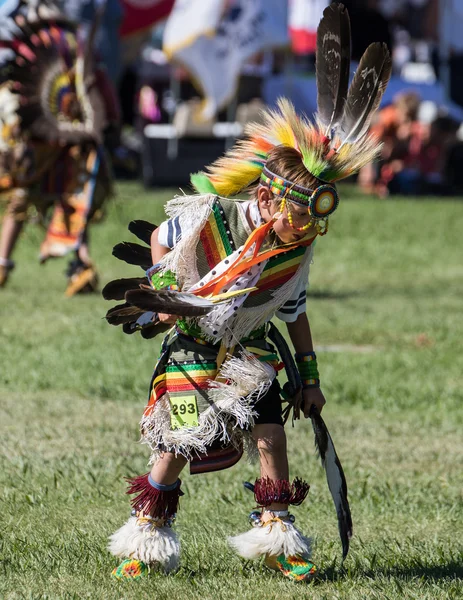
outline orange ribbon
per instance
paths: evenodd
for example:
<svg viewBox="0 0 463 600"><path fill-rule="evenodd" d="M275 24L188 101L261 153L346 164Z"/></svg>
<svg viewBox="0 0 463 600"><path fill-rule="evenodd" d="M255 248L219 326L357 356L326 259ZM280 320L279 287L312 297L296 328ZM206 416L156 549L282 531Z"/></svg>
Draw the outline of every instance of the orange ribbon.
<svg viewBox="0 0 463 600"><path fill-rule="evenodd" d="M305 242L299 242L278 247L259 254L259 251L266 237L273 225L273 219L255 229L247 239L241 253L230 266L228 269L218 276L212 279L206 284L200 288L191 292L192 293L199 296L207 296L211 294L218 294L226 285L245 271L255 265L281 253L291 250L298 246L310 246L313 242L316 236ZM247 258L243 258L250 248L254 243L256 244L252 256Z"/></svg>

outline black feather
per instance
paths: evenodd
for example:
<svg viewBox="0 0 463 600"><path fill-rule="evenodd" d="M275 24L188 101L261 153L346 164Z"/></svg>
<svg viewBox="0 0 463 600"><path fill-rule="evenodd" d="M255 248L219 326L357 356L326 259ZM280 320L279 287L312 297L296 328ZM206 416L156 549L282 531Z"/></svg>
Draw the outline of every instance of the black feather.
<svg viewBox="0 0 463 600"><path fill-rule="evenodd" d="M200 316L208 313L214 308L214 304L192 294L168 290L155 290L143 285L140 289L129 291L124 295L127 302L144 310L184 316Z"/></svg>
<svg viewBox="0 0 463 600"><path fill-rule="evenodd" d="M142 313L142 315L135 320L130 322L124 323L122 327L124 333L131 335L134 333L139 332L144 339L151 339L161 333L165 333L172 325L160 322L157 314L150 311Z"/></svg>
<svg viewBox="0 0 463 600"><path fill-rule="evenodd" d="M128 335L131 335L139 331L139 329L136 325L136 321L130 321L132 322L124 323L122 324L122 328L124 333Z"/></svg>
<svg viewBox="0 0 463 600"><path fill-rule="evenodd" d="M392 63L388 47L383 43L373 43L367 49L361 59L355 75L349 88L343 116L338 128L337 132L343 143L347 142L353 143L361 138L367 131L374 113L378 107L391 75Z"/></svg>
<svg viewBox="0 0 463 600"><path fill-rule="evenodd" d="M114 325L121 325L125 323L129 323L135 321L142 315L143 315L144 311L135 306L125 303L116 306L112 308L107 312L105 317L109 324Z"/></svg>
<svg viewBox="0 0 463 600"><path fill-rule="evenodd" d="M164 333L170 329L172 325L160 322L158 322L151 325L141 328L140 331L141 336L145 339L151 339L160 334Z"/></svg>
<svg viewBox="0 0 463 600"><path fill-rule="evenodd" d="M299 373L297 369L289 346L279 329L271 322L270 322L267 335L271 342L275 345L285 367L286 376L288 380L284 387L287 391L289 397L293 397L301 387L301 381Z"/></svg>
<svg viewBox="0 0 463 600"><path fill-rule="evenodd" d="M153 232L157 229L157 225L151 224L150 222L143 220L134 220L129 223L128 228L130 232L137 236L142 241L149 245L151 244L151 236Z"/></svg>
<svg viewBox="0 0 463 600"><path fill-rule="evenodd" d="M315 436L315 444L325 471L329 488L335 505L338 521L338 525L343 551L343 561L346 557L349 550L349 541L352 536L353 527L350 509L347 494L348 496L347 484L342 466L336 453L332 439L324 422L318 411L313 406L310 415Z"/></svg>
<svg viewBox="0 0 463 600"><path fill-rule="evenodd" d="M317 96L318 114L326 129L325 135L331 138L331 130L336 127L342 116L347 96L350 70L351 44L351 38L350 21L347 9L341 4L332 4L325 9L317 31L316 77L317 83Z"/></svg>
<svg viewBox="0 0 463 600"><path fill-rule="evenodd" d="M152 261L150 248L131 242L123 242L114 246L112 254L117 258L131 264L141 266L145 271L152 266Z"/></svg>
<svg viewBox="0 0 463 600"><path fill-rule="evenodd" d="M127 291L138 288L140 284L146 283L146 277L142 277L136 278L117 279L110 282L106 284L102 291L103 297L107 300L123 300Z"/></svg>

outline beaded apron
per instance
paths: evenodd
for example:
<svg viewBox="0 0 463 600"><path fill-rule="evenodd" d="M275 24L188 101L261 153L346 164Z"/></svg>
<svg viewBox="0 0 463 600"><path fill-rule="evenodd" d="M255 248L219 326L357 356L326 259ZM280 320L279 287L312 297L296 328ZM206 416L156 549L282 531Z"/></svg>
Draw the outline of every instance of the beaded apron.
<svg viewBox="0 0 463 600"><path fill-rule="evenodd" d="M169 340L165 338L162 353L154 372L149 393L149 400L141 422L143 440L149 445L153 453L152 462L156 460L160 452L167 450L182 454L190 460L192 472L211 471L229 467L242 457L243 443L247 443L253 423L252 402L242 406L237 402L227 406L218 404L210 386L217 374L217 356L220 344L208 343L194 319L185 319L178 323L177 334ZM207 222L199 234L196 249L196 264L199 276L203 277L220 261L244 244L249 234L235 201L214 199ZM248 296L242 307L255 309L269 301L273 293L295 276L307 251L305 247L298 247L269 259L256 285L257 289ZM273 347L265 340L265 327L261 327L239 342L259 361L279 370L281 365ZM203 426L198 426L198 419L204 418ZM210 414L210 419L206 420L204 416Z"/></svg>

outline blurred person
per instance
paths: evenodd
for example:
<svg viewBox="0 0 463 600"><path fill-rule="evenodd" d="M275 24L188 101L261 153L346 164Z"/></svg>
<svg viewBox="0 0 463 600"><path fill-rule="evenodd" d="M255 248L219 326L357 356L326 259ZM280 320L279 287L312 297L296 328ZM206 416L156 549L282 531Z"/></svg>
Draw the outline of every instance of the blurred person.
<svg viewBox="0 0 463 600"><path fill-rule="evenodd" d="M405 25L412 38L416 40L422 40L426 38L426 22L430 1L431 0L408 0L406 4L404 13L406 18Z"/></svg>
<svg viewBox="0 0 463 600"><path fill-rule="evenodd" d="M100 69L104 67L113 86L117 89L122 71L122 64L121 45L119 31L122 22L123 12L120 0L60 0L63 12L72 21L79 24L85 38L88 35L97 16L101 10L101 15L95 37L95 48L98 52Z"/></svg>
<svg viewBox="0 0 463 600"><path fill-rule="evenodd" d="M229 468L241 458L244 447L254 448L260 458L260 476L251 488L258 508L250 514L250 530L228 539L231 546L245 559L263 558L267 565L293 580L306 581L315 575L309 541L296 527L289 507L303 503L310 487L298 477L290 482L280 387L276 379L277 349L289 376L287 418L293 409L295 418L312 417L315 428L323 426L319 414L325 404L306 309L306 289L315 238L327 234L329 218L339 204L335 182L350 175L373 158L380 149L376 139L368 134L368 123L390 78L391 58L385 45L376 45L364 60L348 91L350 47L348 13L336 3L325 9L319 28L321 49L317 54L318 120L312 123L298 116L289 100L280 99L277 110L266 110L264 124L248 124L247 136L205 170L191 177L197 194L177 197L166 204L168 219L158 227L145 221L132 221L128 229L151 247L122 243L113 249L114 256L146 269L147 278L114 280L103 289L105 299L126 301L107 311L107 321L129 333L139 330L146 339L169 328L150 385L149 400L141 421L142 438L151 450L150 472L130 479L128 493L133 494L131 518L110 537L109 550L123 562L112 573L118 579L139 579L153 570L175 571L179 566L180 544L173 527L181 495L180 474L188 463L193 474ZM346 483L332 447L326 471L338 514L345 558L352 529ZM296 354L295 363L280 333L268 322L275 315L285 322ZM235 200L240 193L251 193L248 201ZM323 436L322 446L329 440L325 429ZM327 71L336 75L327 82Z"/></svg>
<svg viewBox="0 0 463 600"><path fill-rule="evenodd" d="M440 58L447 62L448 70L448 92L451 100L457 104L463 107L463 37L462 33L463 29L463 4L462 0L444 0L439 6L441 18L440 21L440 43L444 55Z"/></svg>
<svg viewBox="0 0 463 600"><path fill-rule="evenodd" d="M438 114L431 120L421 120L421 126L410 139L409 151L404 163L402 178L406 177L410 173L413 180L413 193L420 195L425 194L434 194L441 195L447 193L448 183L445 178L446 174L446 168L450 149L456 140L458 125L452 118ZM399 193L403 193L407 189L399 182Z"/></svg>
<svg viewBox="0 0 463 600"><path fill-rule="evenodd" d="M97 77L89 39L86 46L78 50L77 28L62 15L57 8L48 3L46 13L40 3L35 11L29 7L26 17L19 13L15 18L17 30L12 39L2 42L12 53L2 67L2 81L0 88L0 189L7 204L0 236L0 287L5 285L15 265L11 257L30 209L34 206L41 220L47 223L47 233L40 250L40 262L72 252L74 256L69 265L66 295L71 296L78 292L95 290L97 282L97 273L89 252L88 230L91 219L102 207L105 200L111 193L111 175L102 143L104 129L111 121L112 109L107 96L104 78ZM37 87L43 90L39 97L36 92Z"/></svg>
<svg viewBox="0 0 463 600"><path fill-rule="evenodd" d="M418 110L420 103L420 98L415 92L401 92L394 97L392 104L380 110L377 114L371 128L371 133L383 143L379 165L368 164L359 172L358 183L361 189L367 193L375 192L382 196L388 194L388 183L402 163L401 162L407 154L410 139L419 125L417 119Z"/></svg>
<svg viewBox="0 0 463 600"><path fill-rule="evenodd" d="M446 160L444 168L444 178L447 188L447 192L452 195L463 195L463 171L462 167L463 163L463 123L460 123L455 135L454 139L449 142Z"/></svg>
<svg viewBox="0 0 463 600"><path fill-rule="evenodd" d="M352 59L357 62L371 43L378 42L384 42L391 51L392 49L392 38L388 19L383 16L380 11L377 0L365 0L365 2L358 2L358 0L348 0L342 3L347 7L351 16L352 36Z"/></svg>
<svg viewBox="0 0 463 600"><path fill-rule="evenodd" d="M407 135L400 140L400 151L398 145L387 162L382 165L380 173L380 179L376 187L380 195L397 194L409 195L440 194L447 193L447 183L445 179L445 171L449 149L455 140L457 125L455 121L449 117L440 115L438 107L432 102L427 101L420 104L416 121L406 130Z"/></svg>

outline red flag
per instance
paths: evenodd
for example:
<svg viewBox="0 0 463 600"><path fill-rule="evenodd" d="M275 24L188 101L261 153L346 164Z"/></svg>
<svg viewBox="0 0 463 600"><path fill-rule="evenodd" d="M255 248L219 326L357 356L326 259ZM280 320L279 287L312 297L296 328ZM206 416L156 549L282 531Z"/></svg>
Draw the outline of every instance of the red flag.
<svg viewBox="0 0 463 600"><path fill-rule="evenodd" d="M174 4L174 0L122 0L122 5L124 12L124 16L119 35L123 38L150 28L157 22L168 16Z"/></svg>
<svg viewBox="0 0 463 600"><path fill-rule="evenodd" d="M290 0L289 11L289 31L292 44L292 48L295 54L304 54L315 53L316 45L317 28L323 13L324 8L329 4L329 0Z"/></svg>

